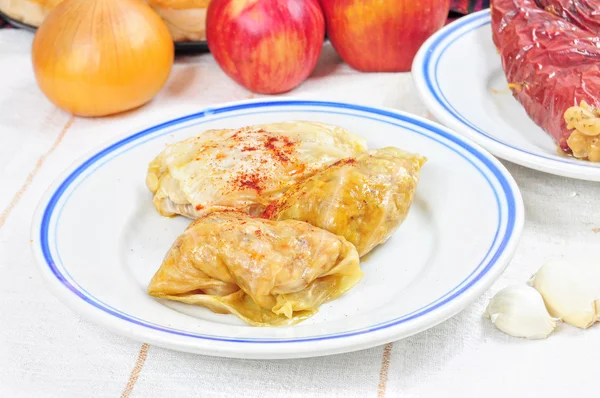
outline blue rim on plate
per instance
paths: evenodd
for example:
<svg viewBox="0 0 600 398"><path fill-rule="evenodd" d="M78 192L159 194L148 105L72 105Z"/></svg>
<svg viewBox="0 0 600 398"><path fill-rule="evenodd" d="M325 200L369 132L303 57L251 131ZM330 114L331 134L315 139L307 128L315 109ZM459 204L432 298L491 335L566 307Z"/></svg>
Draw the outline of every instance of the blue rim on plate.
<svg viewBox="0 0 600 398"><path fill-rule="evenodd" d="M441 61L449 48L462 38L480 29L491 25L491 15L489 10L483 10L462 18L448 25L426 41L415 58L412 69L414 79L420 95L432 113L446 125L460 132L464 132L469 137L496 155L516 163L539 170L570 177L588 179L590 175L583 177L568 171L573 168L595 174L593 180L600 179L600 171L598 167L588 162L559 156L549 156L512 145L492 135L465 116L447 99L447 95L441 87L439 74ZM498 147L503 147L511 152L499 151Z"/></svg>
<svg viewBox="0 0 600 398"><path fill-rule="evenodd" d="M514 234L520 234L523 215L521 196L514 182L498 162L475 146L430 122L400 112L344 103L296 100L275 100L271 101L254 101L206 109L200 112L163 123L136 133L110 145L79 164L50 192L48 202L42 202L40 224L33 226L33 231L39 233L39 248L44 264L56 280L77 297L101 311L127 322L161 332L200 339L240 343L295 343L334 339L368 333L387 328L424 316L458 297L471 288L490 271L505 252L509 243L514 244ZM466 279L453 289L433 302L410 314L367 328L322 336L292 339L230 338L186 332L154 324L124 313L96 299L71 279L61 263L59 256L52 256L51 242L56 243L55 229L60 220L60 212L69 199L69 189L74 189L91 173L107 161L144 142L173 132L173 128L185 128L221 118L227 118L227 114L235 111L259 111L253 113L263 113L305 111L348 115L374 120L407 129L432 139L456 152L481 173L494 192L498 214L498 224L495 238L481 262ZM274 107L284 108L284 110L269 110ZM55 224L55 228L50 228L52 220ZM58 248L53 245L54 251L58 254ZM410 128L411 125L421 129Z"/></svg>

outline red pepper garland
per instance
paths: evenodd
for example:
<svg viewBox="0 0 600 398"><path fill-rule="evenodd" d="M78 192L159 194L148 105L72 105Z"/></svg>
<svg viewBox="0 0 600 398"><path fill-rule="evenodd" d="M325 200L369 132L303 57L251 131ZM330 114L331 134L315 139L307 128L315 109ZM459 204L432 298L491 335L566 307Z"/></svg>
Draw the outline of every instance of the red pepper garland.
<svg viewBox="0 0 600 398"><path fill-rule="evenodd" d="M597 0L538 0L537 3L547 11L567 21L572 23L578 27L596 34L600 35L600 2Z"/></svg>
<svg viewBox="0 0 600 398"><path fill-rule="evenodd" d="M485 9L489 7L490 0L451 0L451 12L464 15Z"/></svg>
<svg viewBox="0 0 600 398"><path fill-rule="evenodd" d="M514 96L523 106L530 118L552 136L561 148L566 152L575 151L574 142L570 142L572 131L565 120L565 113L569 108L577 106L583 101L595 108L600 108L600 70L598 64L600 57L600 40L597 34L600 28L596 13L599 9L597 2L594 7L576 10L574 4L592 5L591 0L493 0L492 5L492 22L493 38L502 58L502 65ZM579 157L589 156L584 152L580 155L574 154ZM538 3L546 3L543 9ZM561 12L559 6L565 7Z"/></svg>

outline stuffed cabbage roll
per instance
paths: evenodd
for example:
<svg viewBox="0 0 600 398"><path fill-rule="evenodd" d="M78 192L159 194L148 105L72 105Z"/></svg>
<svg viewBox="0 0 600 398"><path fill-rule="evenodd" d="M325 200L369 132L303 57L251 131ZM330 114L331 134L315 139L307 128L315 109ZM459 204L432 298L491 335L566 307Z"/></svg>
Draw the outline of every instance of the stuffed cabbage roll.
<svg viewBox="0 0 600 398"><path fill-rule="evenodd" d="M305 221L313 225L344 237L355 245L360 256L365 255L376 246L386 241L405 219L409 211L420 176L421 167L426 162L426 158L391 147L367 152L356 157L341 160L291 188L278 200L270 204L263 214L265 218L279 220L293 219Z"/></svg>
<svg viewBox="0 0 600 398"><path fill-rule="evenodd" d="M366 140L339 127L325 124L299 121L259 125L237 129L209 130L198 136L170 145L151 162L148 169L146 183L153 195L153 202L157 210L164 216L182 215L195 219L212 211L232 209L259 216L268 204L276 199L292 185L312 175L318 170L343 158L353 156L366 150Z"/></svg>
<svg viewBox="0 0 600 398"><path fill-rule="evenodd" d="M362 277L357 249L345 239L301 221L292 220L274 221L251 217L239 212L215 212L194 221L174 243L149 285L148 292L152 296L206 307L217 313L229 313L234 314L249 324L257 326L278 326L295 324L316 313L322 303L339 297L359 282Z"/></svg>

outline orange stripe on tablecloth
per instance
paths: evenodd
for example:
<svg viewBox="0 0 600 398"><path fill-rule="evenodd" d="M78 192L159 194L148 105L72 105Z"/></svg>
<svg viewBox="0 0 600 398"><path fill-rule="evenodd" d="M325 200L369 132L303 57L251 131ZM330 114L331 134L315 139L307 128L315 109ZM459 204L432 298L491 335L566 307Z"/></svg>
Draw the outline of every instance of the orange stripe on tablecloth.
<svg viewBox="0 0 600 398"><path fill-rule="evenodd" d="M7 207L0 216L0 228L2 228L11 212L13 211L23 195L27 190L43 165L46 159L51 153L55 151L62 141L65 135L73 123L75 119L72 115L65 125L50 149L39 158L33 170L29 174L21 188L16 192L11 201Z"/></svg>
<svg viewBox="0 0 600 398"><path fill-rule="evenodd" d="M145 363L147 357L149 345L145 343L142 345L137 358L134 368L131 373L127 384L120 398L129 398L130 395L137 381Z"/></svg>
<svg viewBox="0 0 600 398"><path fill-rule="evenodd" d="M393 347L393 343L387 343L384 348L383 354L379 376L378 393L378 398L382 398L385 397L388 378L388 373L390 362L391 352Z"/></svg>

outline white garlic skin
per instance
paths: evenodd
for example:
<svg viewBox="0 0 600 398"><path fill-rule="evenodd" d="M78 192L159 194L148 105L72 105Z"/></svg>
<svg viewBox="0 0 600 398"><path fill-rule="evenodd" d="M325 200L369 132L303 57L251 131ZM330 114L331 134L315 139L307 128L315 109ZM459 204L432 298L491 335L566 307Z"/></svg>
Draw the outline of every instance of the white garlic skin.
<svg viewBox="0 0 600 398"><path fill-rule="evenodd" d="M512 336L530 339L542 339L547 337L553 332L556 327L556 320L551 317L539 292L527 284L526 283L510 286L498 292L491 300L486 310L486 316L502 331Z"/></svg>
<svg viewBox="0 0 600 398"><path fill-rule="evenodd" d="M586 329L593 325L596 321L600 321L600 263L596 264L584 261L579 261L571 263L561 260L554 260L543 265L534 276L530 283L542 296L550 314L555 317L559 318L564 322L580 328Z"/></svg>

